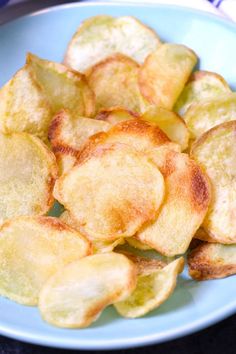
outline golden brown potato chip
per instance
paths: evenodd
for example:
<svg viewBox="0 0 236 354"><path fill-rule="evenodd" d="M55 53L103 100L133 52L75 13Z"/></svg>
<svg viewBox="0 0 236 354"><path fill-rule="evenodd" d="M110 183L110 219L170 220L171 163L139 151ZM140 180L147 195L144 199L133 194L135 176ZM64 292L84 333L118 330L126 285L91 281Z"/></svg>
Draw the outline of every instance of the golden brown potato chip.
<svg viewBox="0 0 236 354"><path fill-rule="evenodd" d="M93 249L93 253L103 253L112 252L115 247L124 243L124 242L123 238L119 238L115 240L111 241L100 240L92 239L90 237L90 242L92 243ZM78 223L70 214L66 209L60 216L60 219L68 225L72 227L77 230L79 230L80 227Z"/></svg>
<svg viewBox="0 0 236 354"><path fill-rule="evenodd" d="M0 229L0 294L20 303L28 305L37 305L39 293L41 288L51 275L52 275L63 266L82 257L86 256L90 254L90 243L82 236L77 232L63 223L57 218L41 216L35 216L33 217L19 217L11 220L4 223Z"/></svg>
<svg viewBox="0 0 236 354"><path fill-rule="evenodd" d="M117 301L123 300L130 295L135 288L136 284L136 267L128 258L123 255L115 253L100 254L93 255L72 263L68 265L51 277L41 291L39 302L39 309L44 320L59 327L76 328L82 328L88 326L99 317L104 308Z"/></svg>
<svg viewBox="0 0 236 354"><path fill-rule="evenodd" d="M231 91L227 83L222 76L213 72L205 71L195 71L192 75L183 90L176 103L174 108L180 115L184 115L185 113L192 104L203 100L208 99L219 97L226 93L232 92Z"/></svg>
<svg viewBox="0 0 236 354"><path fill-rule="evenodd" d="M32 54L27 54L27 65L33 73L35 80L45 93L51 106L52 110L54 114L64 108L68 109L72 115L89 117L94 115L95 111L95 105L94 94L88 86L85 76L78 72L69 69L63 65L58 63L42 59Z"/></svg>
<svg viewBox="0 0 236 354"><path fill-rule="evenodd" d="M146 244L143 244L145 243L139 241L135 236L131 237L128 237L125 241L131 246L140 250L149 250L152 248Z"/></svg>
<svg viewBox="0 0 236 354"><path fill-rule="evenodd" d="M96 119L86 118L85 117L73 116L70 112L65 110L61 110L53 119L49 128L49 132L48 136L51 143L52 149L56 156L59 164L60 172L63 173L65 172L75 164L78 155L81 148L88 138L98 132L103 131L107 131L111 126L108 122L100 121Z"/></svg>
<svg viewBox="0 0 236 354"><path fill-rule="evenodd" d="M197 61L196 54L186 46L175 44L166 43L161 45L158 49L147 57L139 72L139 85L142 95L146 98L148 102L167 109L172 109L184 87Z"/></svg>
<svg viewBox="0 0 236 354"><path fill-rule="evenodd" d="M226 277L230 275L236 274L236 244L228 245L219 244L215 243L203 243L191 251L188 257L189 275L196 280L206 280L213 279L222 278Z"/></svg>
<svg viewBox="0 0 236 354"><path fill-rule="evenodd" d="M119 314L120 314L124 317L132 318L136 318L144 315L158 307L165 301L168 299L175 289L177 280L178 274L182 272L184 264L184 259L181 257L167 265L163 268L146 275L139 275L137 285L135 289L129 297L122 301L115 303L114 305Z"/></svg>
<svg viewBox="0 0 236 354"><path fill-rule="evenodd" d="M5 133L18 132L27 132L35 135L46 141L48 129L52 116L52 112L46 95L34 79L33 75L28 65L26 65L16 73L12 79L4 86L0 89L0 130Z"/></svg>
<svg viewBox="0 0 236 354"><path fill-rule="evenodd" d="M226 93L221 96L214 99L207 99L203 101L192 104L183 117L186 122L188 128L190 132L190 136L192 139L196 139L200 137L204 133L215 126L222 123L234 120L236 120L236 93Z"/></svg>
<svg viewBox="0 0 236 354"><path fill-rule="evenodd" d="M204 219L203 226L206 231L215 242L226 243L236 243L236 186L235 174L236 156L236 121L226 122L213 128L201 136L192 146L191 155L205 170L211 180L212 188L212 196L213 196L206 218Z"/></svg>
<svg viewBox="0 0 236 354"><path fill-rule="evenodd" d="M160 41L156 33L151 29L136 19L130 16L125 16L116 18L106 15L99 15L85 20L77 30L69 44L64 61L66 65L76 70L83 72L93 65L109 56L118 52L126 55L132 58L141 64L148 54L155 50L159 46Z"/></svg>
<svg viewBox="0 0 236 354"><path fill-rule="evenodd" d="M210 201L210 184L207 177L196 163L188 157L188 155L172 151L164 146L152 151L150 155L160 170L164 178L166 190L166 196L156 220L146 225L137 233L136 237L142 242L146 243L159 252L167 256L172 256L184 253L187 249L196 231L202 223L207 211Z"/></svg>
<svg viewBox="0 0 236 354"><path fill-rule="evenodd" d="M155 124L167 135L170 140L180 145L182 151L188 147L189 133L186 124L181 117L179 117L176 113L172 112L160 107L155 106L151 106L141 117L142 119Z"/></svg>
<svg viewBox="0 0 236 354"><path fill-rule="evenodd" d="M49 210L53 203L53 199L52 192L57 174L57 169L55 157L48 149L44 143L38 138L26 133L14 133L7 135L0 133L0 196L0 223L7 219L22 215L26 215L45 214Z"/></svg>
<svg viewBox="0 0 236 354"><path fill-rule="evenodd" d="M202 241L211 242L215 242L215 239L210 236L201 226L197 231L194 236L194 238Z"/></svg>
<svg viewBox="0 0 236 354"><path fill-rule="evenodd" d="M91 68L87 76L89 84L96 96L96 106L98 111L102 109L116 106L123 107L124 109L139 113L145 111L148 105L140 93L138 85L138 78L139 65L130 58L118 53L110 57L108 57Z"/></svg>
<svg viewBox="0 0 236 354"><path fill-rule="evenodd" d="M113 107L105 109L104 109L99 112L96 116L95 118L109 123L112 125L128 120L135 119L133 118L137 118L140 116L135 112L129 111L124 109L120 107Z"/></svg>
<svg viewBox="0 0 236 354"><path fill-rule="evenodd" d="M78 164L57 180L54 190L55 198L69 210L72 215L79 223L81 232L93 238L108 240L131 236L146 222L154 219L162 202L164 195L164 183L163 178L157 167L145 156L139 153L126 144L105 144L94 149L89 157Z"/></svg>

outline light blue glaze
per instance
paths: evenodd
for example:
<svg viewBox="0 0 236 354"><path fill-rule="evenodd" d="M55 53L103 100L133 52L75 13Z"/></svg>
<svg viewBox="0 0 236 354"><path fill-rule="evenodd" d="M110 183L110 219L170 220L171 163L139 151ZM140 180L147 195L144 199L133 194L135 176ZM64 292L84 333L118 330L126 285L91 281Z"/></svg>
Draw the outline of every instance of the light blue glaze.
<svg viewBox="0 0 236 354"><path fill-rule="evenodd" d="M200 68L217 72L224 76L232 87L236 87L236 26L214 16L187 9L167 6L110 5L88 4L84 3L62 6L46 11L42 11L35 15L27 16L5 25L0 28L0 85L4 83L23 65L26 51L30 51L42 57L57 61L61 61L69 40L81 21L87 17L99 14L122 15L133 15L154 28L163 40L186 44L195 50L200 59ZM55 328L43 322L37 309L23 306L0 297L0 333L29 342L58 347L85 349L109 349L133 347L169 340L192 332L208 326L236 312L236 277L231 277L221 280L201 282L196 282L190 279L185 271L179 280L177 289L171 298L157 310L140 319L130 320L119 317L113 308L106 309L98 321L89 328L81 330L67 330Z"/></svg>

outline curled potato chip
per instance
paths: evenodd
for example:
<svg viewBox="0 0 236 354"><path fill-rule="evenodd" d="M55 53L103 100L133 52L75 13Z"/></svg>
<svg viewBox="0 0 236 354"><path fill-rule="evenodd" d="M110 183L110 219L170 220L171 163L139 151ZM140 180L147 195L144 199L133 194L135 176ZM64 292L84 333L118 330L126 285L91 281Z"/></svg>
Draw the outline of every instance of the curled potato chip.
<svg viewBox="0 0 236 354"><path fill-rule="evenodd" d="M160 107L155 106L151 106L141 117L142 119L155 124L167 135L170 140L180 145L182 151L188 147L189 133L186 124L181 117L179 117L176 113L172 112Z"/></svg>
<svg viewBox="0 0 236 354"><path fill-rule="evenodd" d="M152 248L146 244L145 244L141 242L134 236L133 237L129 237L126 239L125 239L129 245L140 250L149 250Z"/></svg>
<svg viewBox="0 0 236 354"><path fill-rule="evenodd" d="M82 236L77 232L63 223L57 218L41 216L35 216L33 217L19 217L6 222L0 227L0 294L20 303L28 305L37 305L39 293L46 280L64 265L90 254L90 243Z"/></svg>
<svg viewBox="0 0 236 354"><path fill-rule="evenodd" d="M138 78L139 65L130 58L118 53L105 59L92 67L91 68L87 76L89 84L96 96L96 106L98 111L102 109L108 108L116 106L123 107L124 109L139 113L144 111L148 105L140 93L138 85Z"/></svg>
<svg viewBox="0 0 236 354"><path fill-rule="evenodd" d="M20 69L10 81L0 89L0 128L3 133L20 132L25 132L33 134L44 140L46 140L48 129L52 115L52 111L45 93L34 79L33 75L27 64L21 69Z"/></svg>
<svg viewBox="0 0 236 354"><path fill-rule="evenodd" d="M210 201L210 184L207 177L202 171L198 165L185 154L172 151L164 146L152 151L150 155L160 170L164 178L166 190L166 196L156 220L146 225L137 233L136 237L141 241L149 245L164 255L168 256L172 256L184 253L187 249L197 229L200 227L207 212Z"/></svg>
<svg viewBox="0 0 236 354"><path fill-rule="evenodd" d="M128 120L135 119L133 118L138 118L138 114L135 112L129 111L119 107L112 107L110 108L101 110L97 115L96 118L97 120L101 120L109 123L112 125Z"/></svg>
<svg viewBox="0 0 236 354"><path fill-rule="evenodd" d="M111 126L108 122L100 121L96 119L74 116L68 111L62 110L54 117L49 128L49 132L48 136L51 143L52 149L56 156L59 163L60 170L61 174L65 172L75 164L78 155L81 148L88 138L98 132L103 131L107 131Z"/></svg>
<svg viewBox="0 0 236 354"><path fill-rule="evenodd" d="M204 133L215 126L222 123L234 120L236 120L236 93L225 94L216 98L212 99L207 99L203 101L192 104L183 117L186 122L188 129L189 129L191 138L194 139L198 138Z"/></svg>
<svg viewBox="0 0 236 354"><path fill-rule="evenodd" d="M111 241L99 240L89 238L93 246L93 253L103 253L112 252L115 247L124 243L124 242L123 238L119 238L115 240ZM60 216L60 219L68 225L76 229L77 230L79 230L80 226L79 227L78 223L71 215L66 209Z"/></svg>
<svg viewBox="0 0 236 354"><path fill-rule="evenodd" d="M136 285L136 267L128 258L123 255L114 253L107 253L89 256L68 265L49 279L41 291L39 302L39 309L44 320L59 327L76 328L81 328L86 327L98 318L105 307L117 301L121 301L131 294Z"/></svg>
<svg viewBox="0 0 236 354"><path fill-rule="evenodd" d="M189 275L196 280L206 280L213 279L222 278L226 277L230 275L236 274L236 244L228 245L219 244L215 243L203 243L191 251L188 257Z"/></svg>
<svg viewBox="0 0 236 354"><path fill-rule="evenodd" d="M171 110L183 89L197 61L196 54L186 46L175 44L166 43L161 45L158 49L147 57L139 72L139 83L140 91L147 101L158 106Z"/></svg>
<svg viewBox="0 0 236 354"><path fill-rule="evenodd" d="M131 236L146 222L154 219L162 202L164 195L164 183L163 178L157 167L145 156L139 153L128 145L118 144L104 144L94 149L89 157L75 166L64 175L57 180L54 190L55 198L69 210L72 215L78 222L81 232L93 238L107 240Z"/></svg>
<svg viewBox="0 0 236 354"><path fill-rule="evenodd" d="M148 54L155 50L160 45L160 40L154 31L133 17L127 16L116 18L105 15L100 15L85 20L74 35L69 44L64 61L66 65L76 70L83 72L93 65L109 56L118 52L126 55L132 58L141 64Z"/></svg>
<svg viewBox="0 0 236 354"><path fill-rule="evenodd" d="M7 219L22 215L27 215L44 214L49 210L53 203L53 199L52 192L57 174L57 167L55 157L48 149L44 143L38 138L26 133L14 133L7 135L0 133L0 196L0 223Z"/></svg>
<svg viewBox="0 0 236 354"><path fill-rule="evenodd" d="M206 71L195 71L192 75L183 90L176 103L174 108L180 115L184 115L190 106L194 103L207 99L215 98L220 96L226 93L230 93L231 91L227 83L221 75L212 72Z"/></svg>
<svg viewBox="0 0 236 354"><path fill-rule="evenodd" d="M208 212L203 223L203 227L210 236L215 242L226 243L236 243L236 219L235 215L236 205L236 185L235 176L236 154L236 121L231 121L219 125L213 128L204 134L192 145L191 156L196 160L199 165L203 167L211 180L213 196Z"/></svg>
<svg viewBox="0 0 236 354"><path fill-rule="evenodd" d="M168 299L173 292L175 288L178 274L182 272L184 264L184 259L181 257L167 265L163 268L146 275L139 275L137 285L135 289L129 297L122 301L115 303L114 305L119 314L125 317L132 318L136 318L144 315L158 307L165 301Z"/></svg>
<svg viewBox="0 0 236 354"><path fill-rule="evenodd" d="M95 111L95 104L94 95L87 83L85 76L78 72L69 69L63 65L58 63L42 59L32 54L28 54L26 62L30 69L31 69L37 83L39 84L46 94L52 109L53 113L55 113L64 108L70 110L71 114L79 115L89 117L94 115Z"/></svg>

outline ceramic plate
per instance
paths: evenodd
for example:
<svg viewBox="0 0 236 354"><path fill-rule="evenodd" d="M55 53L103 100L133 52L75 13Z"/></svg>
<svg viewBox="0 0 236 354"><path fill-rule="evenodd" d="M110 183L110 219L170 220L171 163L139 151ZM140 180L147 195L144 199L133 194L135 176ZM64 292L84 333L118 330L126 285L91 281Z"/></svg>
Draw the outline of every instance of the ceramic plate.
<svg viewBox="0 0 236 354"><path fill-rule="evenodd" d="M28 51L51 60L61 61L67 44L80 22L88 17L100 14L121 15L132 15L154 28L163 40L173 42L186 44L195 50L200 59L200 68L217 72L224 76L233 88L236 83L236 26L213 15L178 7L148 5L101 4L83 3L65 5L52 8L24 17L0 27L0 85L4 84L24 63L25 55ZM88 349L112 349L133 347L165 341L188 334L208 326L236 312L236 300L235 295L236 277L231 277L221 280L207 281L198 283L190 279L185 271L181 276L176 290L169 300L158 309L143 318L131 320L120 318L112 307L106 309L97 322L89 328L81 330L70 330L55 328L43 322L37 309L20 305L0 297L0 333L7 336L38 344L65 348Z"/></svg>

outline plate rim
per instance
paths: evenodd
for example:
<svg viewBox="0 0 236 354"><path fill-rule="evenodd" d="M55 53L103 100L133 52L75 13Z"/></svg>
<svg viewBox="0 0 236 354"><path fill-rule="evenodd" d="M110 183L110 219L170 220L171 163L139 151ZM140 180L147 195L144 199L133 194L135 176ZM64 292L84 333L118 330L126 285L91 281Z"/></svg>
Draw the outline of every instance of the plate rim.
<svg viewBox="0 0 236 354"><path fill-rule="evenodd" d="M186 336L212 325L236 313L236 299L215 311L197 320L177 328L168 330L162 333L158 332L154 334L124 339L98 340L91 342L91 340L84 340L80 338L68 338L50 335L47 336L38 334L26 333L24 330L12 328L12 326L2 324L0 320L0 334L10 338L20 340L24 342L45 346L64 349L100 350L113 350L140 347L164 342ZM33 16L40 16L47 13L69 8L92 7L127 7L150 8L160 8L180 10L199 16L221 25L225 26L236 33L236 24L229 19L220 17L215 14L204 11L176 5L147 3L121 2L116 1L112 3L106 2L87 2L77 3L73 2L51 6L40 10L34 11L1 25L0 30L2 26L10 26L19 20L23 20Z"/></svg>

